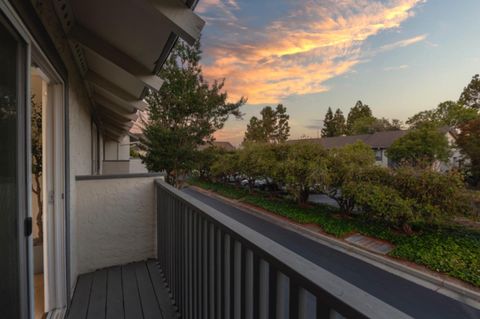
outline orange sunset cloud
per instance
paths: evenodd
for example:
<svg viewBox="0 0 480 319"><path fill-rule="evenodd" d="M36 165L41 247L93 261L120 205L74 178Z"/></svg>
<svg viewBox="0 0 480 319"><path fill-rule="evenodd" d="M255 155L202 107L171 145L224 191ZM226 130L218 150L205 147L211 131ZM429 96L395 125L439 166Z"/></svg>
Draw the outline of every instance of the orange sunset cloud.
<svg viewBox="0 0 480 319"><path fill-rule="evenodd" d="M211 79L226 78L226 89L233 100L245 95L250 104L275 103L289 96L323 92L329 88L324 84L328 79L350 72L355 65L370 57L362 48L364 41L383 30L398 28L401 23L413 15L412 9L424 1L420 0L392 0L384 1L362 0L334 0L316 1L312 0L298 1L296 8L285 16L272 21L262 28L249 28L244 26L235 14L241 4L235 1L207 0L198 12L207 13L213 9L228 12L220 22L232 29L228 38L217 37L209 40L205 50L206 62L203 68L206 78ZM381 47L378 52L395 49L425 40L426 34ZM206 15L207 25L220 23L218 19L210 18Z"/></svg>

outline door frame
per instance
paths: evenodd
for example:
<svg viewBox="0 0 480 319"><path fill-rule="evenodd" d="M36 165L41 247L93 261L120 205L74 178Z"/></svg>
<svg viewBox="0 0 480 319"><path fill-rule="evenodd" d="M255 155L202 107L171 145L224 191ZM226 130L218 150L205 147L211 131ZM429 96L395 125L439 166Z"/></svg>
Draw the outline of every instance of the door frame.
<svg viewBox="0 0 480 319"><path fill-rule="evenodd" d="M48 290L49 300L48 307L64 312L71 296L70 287L69 213L70 205L69 147L68 76L66 69L54 45L29 0L16 0L11 3L7 0L0 0L0 15L5 17L12 27L21 37L25 45L25 56L22 76L19 80L19 92L24 92L18 118L19 129L22 134L18 137L20 149L19 160L24 162L19 167L19 178L25 181L26 188L21 190L19 198L19 205L20 213L18 226L20 234L24 233L24 221L26 217L32 217L31 206L31 141L30 68L32 60L45 72L51 80L51 84L49 88L50 100L52 104L50 116L54 118L54 133L52 138L54 151L54 162L60 170L56 169L52 182L56 190L53 205L56 212L47 227L45 235L52 239L49 243L50 247L44 257L48 262L49 282L51 284ZM28 307L22 307L21 318L33 318L34 301L33 296L33 237L20 236L20 278L21 304Z"/></svg>

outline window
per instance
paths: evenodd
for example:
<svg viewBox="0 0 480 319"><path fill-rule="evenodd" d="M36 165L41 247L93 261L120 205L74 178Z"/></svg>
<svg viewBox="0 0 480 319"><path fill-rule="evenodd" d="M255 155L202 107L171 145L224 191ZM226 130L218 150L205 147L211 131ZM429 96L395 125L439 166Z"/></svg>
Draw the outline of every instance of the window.
<svg viewBox="0 0 480 319"><path fill-rule="evenodd" d="M383 151L382 149L378 149L376 150L375 151L375 157L376 161L383 161Z"/></svg>

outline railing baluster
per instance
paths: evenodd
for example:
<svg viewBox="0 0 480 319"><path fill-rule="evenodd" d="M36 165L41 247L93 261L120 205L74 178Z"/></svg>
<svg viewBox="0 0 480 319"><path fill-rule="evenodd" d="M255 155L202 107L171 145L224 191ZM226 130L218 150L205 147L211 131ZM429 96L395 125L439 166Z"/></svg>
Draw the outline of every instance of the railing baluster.
<svg viewBox="0 0 480 319"><path fill-rule="evenodd" d="M215 240L215 227L212 222L209 225L209 237L208 241L209 249L209 280L208 284L209 296L209 318L214 319L215 317L215 277L216 279L215 272L215 247L216 249Z"/></svg>
<svg viewBox="0 0 480 319"><path fill-rule="evenodd" d="M224 273L223 260L224 252L222 242L223 244L222 232L220 228L217 228L216 233L216 274L215 272L216 277L215 300L215 319L222 319L223 317L222 315L223 295L222 291L224 279Z"/></svg>
<svg viewBox="0 0 480 319"><path fill-rule="evenodd" d="M244 310L245 312L243 317L246 319L253 319L253 285L254 287L253 280L253 252L250 250L245 250L244 257L244 264L245 269L244 274L245 276L243 280L244 284Z"/></svg>
<svg viewBox="0 0 480 319"><path fill-rule="evenodd" d="M259 318L259 313L260 291L260 260L257 255L252 252L252 259L253 257L252 264L252 282L253 286L252 301L253 305L252 306L253 318L255 319Z"/></svg>
<svg viewBox="0 0 480 319"><path fill-rule="evenodd" d="M290 279L289 292L289 298L288 302L289 308L289 318L291 319L296 318L294 319L299 318L299 292L300 288L299 287L296 283L291 280Z"/></svg>
<svg viewBox="0 0 480 319"><path fill-rule="evenodd" d="M235 240L234 245L234 282L233 286L234 296L234 302L233 306L234 310L234 319L243 319L242 316L243 311L242 306L242 285L243 279L242 281L243 276L242 271L242 247L241 243Z"/></svg>
<svg viewBox="0 0 480 319"><path fill-rule="evenodd" d="M269 275L268 296L268 318L272 319L276 319L277 317L277 290L278 282L277 284L278 278L277 271L273 266L272 264L269 264L269 270L268 268Z"/></svg>
<svg viewBox="0 0 480 319"><path fill-rule="evenodd" d="M289 318L289 283L289 279L286 275L281 272L277 272L277 319L285 319Z"/></svg>

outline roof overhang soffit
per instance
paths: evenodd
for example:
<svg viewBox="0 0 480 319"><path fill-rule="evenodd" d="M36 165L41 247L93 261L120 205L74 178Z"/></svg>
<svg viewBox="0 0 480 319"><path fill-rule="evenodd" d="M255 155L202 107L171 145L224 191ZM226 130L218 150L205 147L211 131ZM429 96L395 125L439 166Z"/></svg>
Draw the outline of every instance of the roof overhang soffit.
<svg viewBox="0 0 480 319"><path fill-rule="evenodd" d="M55 7L69 41L70 47L83 77L93 105L98 108L99 124L110 122L101 120L114 114L118 123L119 118L130 121L137 120L136 110L145 110L148 106L143 97L146 89L159 90L163 82L155 73L166 59L178 35L191 45L198 39L205 22L199 17L181 0L55 0Z"/></svg>

